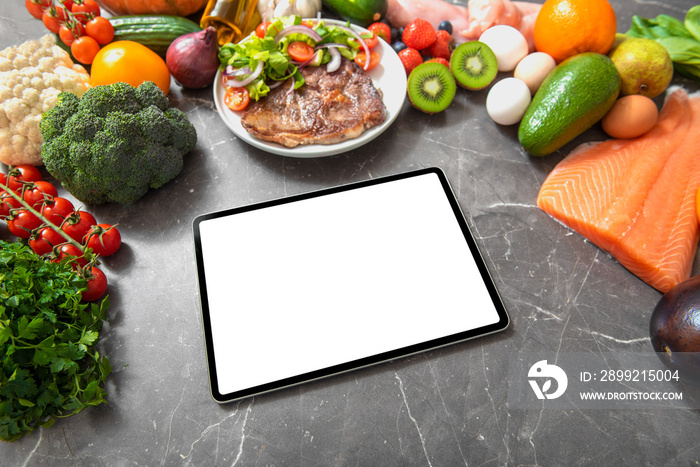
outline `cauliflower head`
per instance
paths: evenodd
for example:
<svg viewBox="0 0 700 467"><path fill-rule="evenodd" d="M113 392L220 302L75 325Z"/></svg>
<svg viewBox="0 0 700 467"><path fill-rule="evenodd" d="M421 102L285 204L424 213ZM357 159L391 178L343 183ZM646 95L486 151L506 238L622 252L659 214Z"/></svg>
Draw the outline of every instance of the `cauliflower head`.
<svg viewBox="0 0 700 467"><path fill-rule="evenodd" d="M42 138L39 127L42 114L54 106L60 93L66 91L81 96L91 85L90 76L82 65L74 63L69 54L56 44L56 35L47 34L40 39L27 41L17 46L12 46L0 51L0 162L10 166L23 164L42 165L42 159L40 153Z"/></svg>

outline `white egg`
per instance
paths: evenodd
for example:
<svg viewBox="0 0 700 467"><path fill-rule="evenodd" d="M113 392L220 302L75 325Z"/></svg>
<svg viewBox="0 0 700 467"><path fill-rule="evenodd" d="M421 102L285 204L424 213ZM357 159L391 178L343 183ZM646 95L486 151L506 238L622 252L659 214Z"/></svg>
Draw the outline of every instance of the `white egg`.
<svg viewBox="0 0 700 467"><path fill-rule="evenodd" d="M498 70L504 72L513 71L518 63L528 54L529 50L527 41L523 34L517 29L511 26L505 25L496 25L489 28L481 34L479 41L487 44L492 50L496 56L498 64Z"/></svg>
<svg viewBox="0 0 700 467"><path fill-rule="evenodd" d="M516 67L514 73L514 77L521 79L528 85L532 94L535 94L546 77L553 71L556 66L556 62L549 54L542 52L535 52L528 55L521 60Z"/></svg>
<svg viewBox="0 0 700 467"><path fill-rule="evenodd" d="M486 102L486 110L493 121L501 125L512 125L518 123L522 118L531 102L531 93L526 83L518 78L509 77L499 81L492 86L487 95Z"/></svg>

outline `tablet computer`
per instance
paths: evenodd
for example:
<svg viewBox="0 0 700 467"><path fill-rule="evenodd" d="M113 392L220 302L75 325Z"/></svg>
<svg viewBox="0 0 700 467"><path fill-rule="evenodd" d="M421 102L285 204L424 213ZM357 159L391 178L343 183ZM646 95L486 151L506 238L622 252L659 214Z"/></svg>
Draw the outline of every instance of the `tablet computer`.
<svg viewBox="0 0 700 467"><path fill-rule="evenodd" d="M228 402L371 365L500 331L506 328L510 319L443 171L428 168L201 215L194 220L193 229L206 354L212 396L218 403Z"/></svg>

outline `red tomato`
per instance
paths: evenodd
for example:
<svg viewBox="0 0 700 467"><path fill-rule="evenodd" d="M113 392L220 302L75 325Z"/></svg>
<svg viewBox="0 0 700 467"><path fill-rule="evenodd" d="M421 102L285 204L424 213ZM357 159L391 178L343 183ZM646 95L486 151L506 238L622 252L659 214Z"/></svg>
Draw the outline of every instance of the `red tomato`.
<svg viewBox="0 0 700 467"><path fill-rule="evenodd" d="M23 239L27 239L30 237L33 230L41 226L42 222L37 216L27 210L21 209L14 214L7 222L8 230L14 235Z"/></svg>
<svg viewBox="0 0 700 467"><path fill-rule="evenodd" d="M41 214L50 222L55 225L60 227L64 219L72 213L74 212L74 206L68 199L56 196L52 199L45 201L41 208Z"/></svg>
<svg viewBox="0 0 700 467"><path fill-rule="evenodd" d="M109 20L101 16L97 16L89 21L85 24L85 33L97 41L100 45L104 45L112 41L114 37L114 28Z"/></svg>
<svg viewBox="0 0 700 467"><path fill-rule="evenodd" d="M88 276L86 277L87 281L87 289L82 292L82 301L94 301L104 296L107 290L107 280L105 274L97 267L92 267Z"/></svg>
<svg viewBox="0 0 700 467"><path fill-rule="evenodd" d="M91 64L100 49L99 43L92 37L86 35L78 38L73 41L70 47L71 48L71 52L77 61L83 64Z"/></svg>
<svg viewBox="0 0 700 467"><path fill-rule="evenodd" d="M48 9L43 12L42 17L42 21L46 28L50 31L57 34L59 31L60 25L55 13L50 10L52 9Z"/></svg>
<svg viewBox="0 0 700 467"><path fill-rule="evenodd" d="M21 203L9 194L3 191L0 195L0 219L4 219L8 217L12 209L17 209L21 207Z"/></svg>
<svg viewBox="0 0 700 467"><path fill-rule="evenodd" d="M12 168L9 172L9 176L8 180L10 188L16 191L24 185L22 182L34 182L42 180L43 178L40 171L35 166L27 165L19 165Z"/></svg>
<svg viewBox="0 0 700 467"><path fill-rule="evenodd" d="M227 87L226 92L224 97L224 101L228 108L234 111L241 111L245 109L249 103L250 97L248 90L244 87Z"/></svg>
<svg viewBox="0 0 700 467"><path fill-rule="evenodd" d="M67 258L71 263L75 267L83 267L87 265L88 261L84 254L82 250L73 244L69 243L65 243L58 247L58 256L52 261L59 262Z"/></svg>
<svg viewBox="0 0 700 467"><path fill-rule="evenodd" d="M304 62L311 59L315 52L313 47L307 43L302 41L296 41L290 43L287 48L287 52L292 60L299 62Z"/></svg>
<svg viewBox="0 0 700 467"><path fill-rule="evenodd" d="M77 242L82 243L84 238L90 230L97 222L93 215L85 211L76 211L66 217L65 221L61 227L61 229Z"/></svg>
<svg viewBox="0 0 700 467"><path fill-rule="evenodd" d="M25 0L25 6L31 15L32 16L37 19L42 19L43 14L46 9L51 5L51 0Z"/></svg>
<svg viewBox="0 0 700 467"><path fill-rule="evenodd" d="M54 185L46 181L40 180L26 186L23 192L23 198L32 208L38 209L44 201L52 198L58 195L57 190Z"/></svg>
<svg viewBox="0 0 700 467"><path fill-rule="evenodd" d="M260 38L264 38L268 27L270 23L265 21L263 21L256 27L255 32L256 36Z"/></svg>
<svg viewBox="0 0 700 467"><path fill-rule="evenodd" d="M36 254L40 255L45 255L51 253L54 247L66 242L66 239L60 234L50 227L44 227L38 231L38 233L32 235L29 241L29 245Z"/></svg>
<svg viewBox="0 0 700 467"><path fill-rule="evenodd" d="M366 59L366 55L364 51L360 50L357 54L354 61L361 67L366 71L369 71L376 67L380 60L379 54L374 50L370 50L370 55L369 64L367 68L365 69Z"/></svg>
<svg viewBox="0 0 700 467"><path fill-rule="evenodd" d="M71 7L71 11L79 21L85 23L94 17L101 15L100 7L95 0L74 0L73 4Z"/></svg>
<svg viewBox="0 0 700 467"><path fill-rule="evenodd" d="M65 45L69 46L79 37L85 35L86 31L85 26L78 21L73 21L71 22L67 22L61 25L59 29L59 38L63 41Z"/></svg>
<svg viewBox="0 0 700 467"><path fill-rule="evenodd" d="M109 256L115 253L121 245L121 237L119 232L115 226L107 224L97 224L91 228L87 235L86 246L92 249L94 253L103 256Z"/></svg>

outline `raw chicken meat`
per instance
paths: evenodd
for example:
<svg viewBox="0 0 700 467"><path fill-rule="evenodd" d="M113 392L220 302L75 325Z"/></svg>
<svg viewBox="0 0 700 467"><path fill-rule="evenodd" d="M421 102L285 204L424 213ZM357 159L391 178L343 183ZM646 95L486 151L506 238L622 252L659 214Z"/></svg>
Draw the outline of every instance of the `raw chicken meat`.
<svg viewBox="0 0 700 467"><path fill-rule="evenodd" d="M453 24L453 38L459 43L471 40L477 40L486 29L497 24L505 24L515 27L520 30L527 39L531 52L535 50L533 31L535 20L542 4L521 1L501 0L470 0L467 6L450 3L444 0L389 0L388 4L387 19L393 26L398 27L404 26L414 19L419 18L425 19L437 28L441 21L448 20Z"/></svg>

